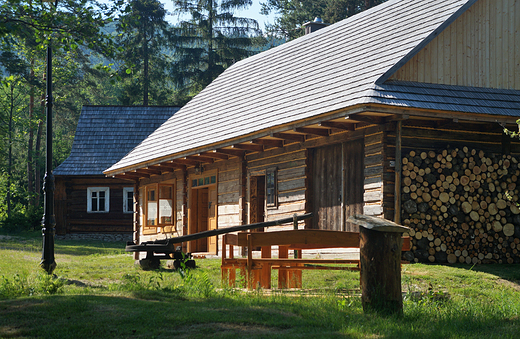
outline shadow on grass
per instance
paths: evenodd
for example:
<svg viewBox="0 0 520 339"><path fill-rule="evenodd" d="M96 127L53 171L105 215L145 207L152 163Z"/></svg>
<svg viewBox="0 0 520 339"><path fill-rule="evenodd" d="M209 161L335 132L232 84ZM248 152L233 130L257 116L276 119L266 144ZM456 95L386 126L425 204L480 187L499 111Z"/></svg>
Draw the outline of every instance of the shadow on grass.
<svg viewBox="0 0 520 339"><path fill-rule="evenodd" d="M263 297L249 295L192 300L169 299L161 296L160 300L148 300L120 297L80 295L20 299L0 302L0 337L79 338L88 337L101 338L149 338L153 337L170 338L236 338L240 337L255 338L355 338L365 337L376 338L489 338L498 337L513 338L520 328L518 318L502 319L491 316L477 316L472 312L455 312L434 318L427 312L415 311L401 318L388 318L363 314L358 305L351 307L337 307L337 299L325 298L307 298Z"/></svg>
<svg viewBox="0 0 520 339"><path fill-rule="evenodd" d="M493 264L491 265L477 265L470 268L475 271L486 273L498 276L502 279L507 280L513 283L520 284L520 264Z"/></svg>
<svg viewBox="0 0 520 339"><path fill-rule="evenodd" d="M75 241L69 240L59 240L55 242L54 250L56 254L70 255L75 256L102 255L121 254L128 253L124 251L126 243L122 242L113 242L91 241L79 240ZM30 252L41 251L42 247L42 239L25 238L13 236L9 238L0 239L0 249L12 250L24 252Z"/></svg>

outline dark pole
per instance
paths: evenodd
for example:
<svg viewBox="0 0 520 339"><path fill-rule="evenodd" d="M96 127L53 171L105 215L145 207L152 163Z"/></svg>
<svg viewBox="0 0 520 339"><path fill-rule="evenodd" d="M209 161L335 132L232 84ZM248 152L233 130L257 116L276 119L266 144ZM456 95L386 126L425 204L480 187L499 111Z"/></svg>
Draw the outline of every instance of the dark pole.
<svg viewBox="0 0 520 339"><path fill-rule="evenodd" d="M54 246L55 224L56 226L54 211L54 197L55 183L52 171L52 159L53 155L52 144L52 108L53 104L52 87L52 39L50 38L48 43L47 52L46 90L46 170L43 187L44 195L44 213L42 221L43 249L40 265L48 274L52 274L56 266L54 255ZM57 7L57 0L53 6Z"/></svg>

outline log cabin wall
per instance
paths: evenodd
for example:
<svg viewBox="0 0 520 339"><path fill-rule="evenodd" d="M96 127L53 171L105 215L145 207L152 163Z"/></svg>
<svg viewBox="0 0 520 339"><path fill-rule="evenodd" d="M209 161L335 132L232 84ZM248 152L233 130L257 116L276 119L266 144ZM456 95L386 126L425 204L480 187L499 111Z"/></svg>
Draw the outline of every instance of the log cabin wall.
<svg viewBox="0 0 520 339"><path fill-rule="evenodd" d="M395 123L386 124L368 128L365 133L365 155L364 164L365 168L364 193L364 214L374 216L383 217L390 220L394 220L394 192L395 174L392 162L395 161Z"/></svg>
<svg viewBox="0 0 520 339"><path fill-rule="evenodd" d="M76 233L92 234L97 233L127 233L131 235L133 227L133 213L123 213L123 188L129 187L133 188L133 183L128 181L110 178L101 175L99 176L56 176L55 206L56 228L56 235L62 235ZM109 188L109 211L105 213L89 213L87 210L87 189L90 187L105 187Z"/></svg>
<svg viewBox="0 0 520 339"><path fill-rule="evenodd" d="M241 184L242 172L242 160L238 158L234 158L226 161L218 161L209 165L205 165L205 171L218 170L218 179L217 194L218 198L217 217L217 228L223 228L240 225L242 224L240 205L242 188ZM217 238L217 253L219 255L222 244L222 235Z"/></svg>
<svg viewBox="0 0 520 339"><path fill-rule="evenodd" d="M516 0L479 0L435 38L423 49L394 74L390 79L397 80L454 85L508 89L520 90L520 43L514 39L519 39L520 27L520 3ZM506 42L502 39L511 40Z"/></svg>
<svg viewBox="0 0 520 339"><path fill-rule="evenodd" d="M412 228L412 252L407 254L407 259L417 262L462 263L520 263L520 211L517 207L518 196L517 179L520 175L520 142L503 136L501 126L488 124L436 123L421 121L403 121L402 136L401 223ZM388 144L395 144L395 135L389 133Z"/></svg>
<svg viewBox="0 0 520 339"><path fill-rule="evenodd" d="M305 213L307 207L305 199L306 189L306 168L307 150L299 144L294 144L282 148L270 150L260 153L252 154L247 156L247 183L248 185L246 202L248 207L247 210L251 212L252 201L251 200L251 180L255 177L265 177L268 171L275 170L276 186L274 194L276 201L269 206L265 206L264 215L264 220L253 219L250 212L248 215L248 222L270 221L293 216L295 213L300 214ZM271 231L288 228L284 226L268 228ZM300 225L304 228L304 222Z"/></svg>

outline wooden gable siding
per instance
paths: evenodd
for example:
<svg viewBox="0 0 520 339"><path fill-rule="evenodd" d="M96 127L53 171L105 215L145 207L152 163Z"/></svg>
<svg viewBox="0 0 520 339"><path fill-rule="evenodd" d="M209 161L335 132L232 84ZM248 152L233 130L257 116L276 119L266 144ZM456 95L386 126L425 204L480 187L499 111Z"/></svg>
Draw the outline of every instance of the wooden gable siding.
<svg viewBox="0 0 520 339"><path fill-rule="evenodd" d="M440 84L520 90L520 0L479 0L435 38L424 48L395 73L390 79L397 80Z"/></svg>
<svg viewBox="0 0 520 339"><path fill-rule="evenodd" d="M132 223L133 217L132 213L123 213L123 187L133 187L133 183L123 180L110 178L100 175L98 176L56 176L55 205L56 233L60 235L72 233L128 233L132 232ZM109 212L105 213L91 213L87 212L87 187L107 187L110 189L109 200Z"/></svg>

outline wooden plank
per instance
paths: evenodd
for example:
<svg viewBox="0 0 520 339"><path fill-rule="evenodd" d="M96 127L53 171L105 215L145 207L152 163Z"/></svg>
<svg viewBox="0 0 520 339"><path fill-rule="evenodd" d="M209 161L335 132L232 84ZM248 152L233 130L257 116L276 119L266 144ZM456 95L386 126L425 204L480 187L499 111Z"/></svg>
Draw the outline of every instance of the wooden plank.
<svg viewBox="0 0 520 339"><path fill-rule="evenodd" d="M496 78L496 88L504 88L503 80L504 82L503 73L504 60L503 37L503 22L504 18L503 7L503 0L498 0L500 1L495 1L496 5L496 24L495 37L496 41L495 62L495 70L494 74Z"/></svg>
<svg viewBox="0 0 520 339"><path fill-rule="evenodd" d="M380 164L383 162L384 158L383 154L379 153L381 154L369 155L367 155L364 159L364 163L366 167L370 167L371 166Z"/></svg>
<svg viewBox="0 0 520 339"><path fill-rule="evenodd" d="M375 205L366 205L363 207L364 213L365 215L372 216L378 216L382 214L383 212L383 207L379 204Z"/></svg>
<svg viewBox="0 0 520 339"><path fill-rule="evenodd" d="M438 35L437 40L438 38L437 55L437 82L435 83L444 84L444 47L445 31L442 32L442 33Z"/></svg>
<svg viewBox="0 0 520 339"><path fill-rule="evenodd" d="M240 196L239 195L239 191L235 191L237 192L224 193L220 193L219 191L218 200L218 204L231 203L235 202L235 203L239 201Z"/></svg>
<svg viewBox="0 0 520 339"><path fill-rule="evenodd" d="M221 182L229 181L234 180L239 180L240 178L240 168L233 168L232 170L220 171L218 173L218 181Z"/></svg>
<svg viewBox="0 0 520 339"><path fill-rule="evenodd" d="M262 246L283 245L292 246L292 244L299 244L308 246L315 245L327 245L332 248L355 248L359 247L359 232L347 232L324 230L290 230L287 231L255 233L251 233L252 239L252 246Z"/></svg>
<svg viewBox="0 0 520 339"><path fill-rule="evenodd" d="M443 32L444 40L444 48L442 49L442 53L444 58L443 63L443 69L444 73L443 78L443 83L449 85L451 82L451 57L452 53L451 48L451 32L453 28L453 25L449 25Z"/></svg>
<svg viewBox="0 0 520 339"><path fill-rule="evenodd" d="M514 69L515 67L514 74L514 79L515 79L514 83L513 88L520 91L520 43L518 43L518 38L520 35L520 1L515 1L514 11L515 15L514 32L513 39L515 39L514 48L514 58L515 62Z"/></svg>
<svg viewBox="0 0 520 339"><path fill-rule="evenodd" d="M402 130L402 138L413 138L417 140L421 139L448 140L465 140L470 141L491 142L495 142L497 136L494 134L477 133L473 133L465 131L445 131L433 129L409 129L407 128ZM420 134L420 138L416 137Z"/></svg>
<svg viewBox="0 0 520 339"><path fill-rule="evenodd" d="M248 165L248 171L253 171L264 170L268 168L275 167L279 170L282 170L296 167L300 167L305 165L305 159L306 158L302 157L293 160L289 159L284 159L279 162L273 162L267 161L261 166L256 167L258 166L253 167Z"/></svg>
<svg viewBox="0 0 520 339"><path fill-rule="evenodd" d="M411 229L408 227L403 226L391 221L384 219L371 216L363 215L356 215L349 218L352 222L364 227L364 228L380 232L405 233L409 232Z"/></svg>
<svg viewBox="0 0 520 339"><path fill-rule="evenodd" d="M291 168L279 170L277 174L278 179L279 181L283 181L289 179L296 178L305 177L305 173L306 169L304 165L299 167Z"/></svg>
<svg viewBox="0 0 520 339"><path fill-rule="evenodd" d="M395 181L394 204L394 208L397 212L394 216L394 221L398 224L400 221L401 201L401 192L402 158L402 123L400 120L397 124L396 134L395 161Z"/></svg>
<svg viewBox="0 0 520 339"><path fill-rule="evenodd" d="M506 11L509 15L508 16L508 30L507 34L508 38L508 78L507 80L508 84L507 89L515 89L514 85L515 81L515 66L516 62L515 55L515 4L518 3L516 0L508 0L508 6Z"/></svg>
<svg viewBox="0 0 520 339"><path fill-rule="evenodd" d="M282 181L284 182L278 182L278 190L279 192L290 191L298 189L304 189L305 187L305 178L297 178L293 180Z"/></svg>
<svg viewBox="0 0 520 339"><path fill-rule="evenodd" d="M342 153L342 144L336 144L316 149L314 153L313 174L313 190L314 202L313 211L315 216L313 219L313 228L320 229L335 229L341 225L341 197ZM330 159L336 159L332 163Z"/></svg>
<svg viewBox="0 0 520 339"><path fill-rule="evenodd" d="M278 197L278 202L281 203L287 203L301 201L305 201L305 189L302 189L294 191L279 192Z"/></svg>

